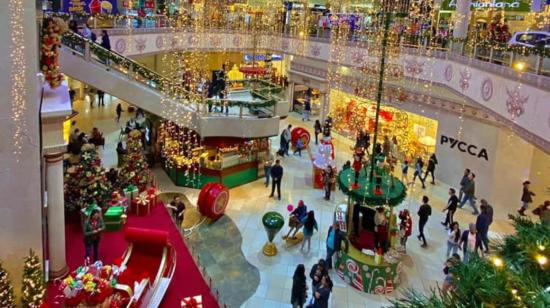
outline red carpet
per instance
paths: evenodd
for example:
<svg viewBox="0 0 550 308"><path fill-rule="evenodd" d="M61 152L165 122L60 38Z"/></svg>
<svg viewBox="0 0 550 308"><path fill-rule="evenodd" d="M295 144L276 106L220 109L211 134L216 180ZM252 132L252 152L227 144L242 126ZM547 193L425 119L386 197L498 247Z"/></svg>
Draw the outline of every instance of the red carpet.
<svg viewBox="0 0 550 308"><path fill-rule="evenodd" d="M168 231L170 240L177 252L177 264L175 274L162 302L160 307L173 308L180 307L181 298L202 295L204 308L214 308L219 307L215 299L210 293L210 289L202 277L183 241L179 232L165 208L159 204L153 208L150 215L143 217L129 216L126 226L132 227L147 228ZM84 248L82 232L79 217L68 218L65 230L66 236L66 253L68 266L73 270L84 263ZM100 258L105 264L111 264L117 257L121 257L127 246L122 230L115 232L104 232L99 248ZM60 292L51 282L48 286L47 301L50 307L62 307L59 298Z"/></svg>

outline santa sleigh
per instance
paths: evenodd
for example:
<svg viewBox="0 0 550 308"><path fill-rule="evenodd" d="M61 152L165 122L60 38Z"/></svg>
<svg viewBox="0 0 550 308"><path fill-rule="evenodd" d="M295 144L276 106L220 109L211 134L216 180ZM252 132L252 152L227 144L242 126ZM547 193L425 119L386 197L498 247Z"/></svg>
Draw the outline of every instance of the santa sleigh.
<svg viewBox="0 0 550 308"><path fill-rule="evenodd" d="M115 286L115 296L121 303L120 307L142 307L155 308L159 306L167 290L175 271L176 263L176 252L168 240L168 232L156 230L137 228L127 228L125 231L125 238L129 244L122 258L121 268L125 268L124 272L118 277L118 282Z"/></svg>

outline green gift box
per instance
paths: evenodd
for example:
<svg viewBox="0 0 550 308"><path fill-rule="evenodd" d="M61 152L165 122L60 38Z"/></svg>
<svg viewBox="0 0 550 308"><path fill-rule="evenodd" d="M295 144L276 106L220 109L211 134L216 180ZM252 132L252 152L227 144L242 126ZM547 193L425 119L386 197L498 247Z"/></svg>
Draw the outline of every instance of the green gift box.
<svg viewBox="0 0 550 308"><path fill-rule="evenodd" d="M122 226L122 216L124 213L124 207L122 206L115 206L109 208L104 215L104 220L105 226L108 231L115 231L119 230Z"/></svg>
<svg viewBox="0 0 550 308"><path fill-rule="evenodd" d="M123 189L123 193L126 198L131 202L134 198L138 196L139 191L138 187L132 184Z"/></svg>

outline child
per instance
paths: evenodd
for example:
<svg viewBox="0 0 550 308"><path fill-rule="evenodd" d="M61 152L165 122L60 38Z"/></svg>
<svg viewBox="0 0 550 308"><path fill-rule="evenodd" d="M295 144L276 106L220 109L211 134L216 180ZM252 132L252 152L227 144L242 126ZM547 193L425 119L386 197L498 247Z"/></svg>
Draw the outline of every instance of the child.
<svg viewBox="0 0 550 308"><path fill-rule="evenodd" d="M405 209L400 212L398 216L400 220L399 229L400 242L401 248L404 253L406 253L406 243L408 238L412 233L412 219L408 210L406 209Z"/></svg>
<svg viewBox="0 0 550 308"><path fill-rule="evenodd" d="M295 156L297 152L300 157L301 157L301 151L304 147L304 145L301 139L302 138L298 138L296 142L296 148L294 152L294 154Z"/></svg>

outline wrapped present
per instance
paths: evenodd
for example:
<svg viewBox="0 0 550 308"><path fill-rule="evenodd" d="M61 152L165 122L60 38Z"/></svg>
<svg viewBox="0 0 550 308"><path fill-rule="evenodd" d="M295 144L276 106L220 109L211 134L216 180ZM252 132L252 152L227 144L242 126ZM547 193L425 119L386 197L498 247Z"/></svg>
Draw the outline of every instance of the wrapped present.
<svg viewBox="0 0 550 308"><path fill-rule="evenodd" d="M107 230L110 231L115 231L119 230L122 226L123 222L122 220L122 216L124 213L124 207L122 206L114 206L109 208L106 212L104 216L104 222Z"/></svg>
<svg viewBox="0 0 550 308"><path fill-rule="evenodd" d="M141 194L136 197L132 203L133 211L137 216L144 216L150 214L151 204L147 195L145 194Z"/></svg>
<svg viewBox="0 0 550 308"><path fill-rule="evenodd" d="M197 296L190 297L186 297L181 300L181 308L203 308L202 301L202 297L201 295L197 295Z"/></svg>
<svg viewBox="0 0 550 308"><path fill-rule="evenodd" d="M147 189L147 192L148 198L152 206L155 206L157 203L157 190L155 187L151 187Z"/></svg>
<svg viewBox="0 0 550 308"><path fill-rule="evenodd" d="M138 187L132 184L131 184L124 188L123 192L125 197L129 199L127 200L134 200L138 195L139 191Z"/></svg>

